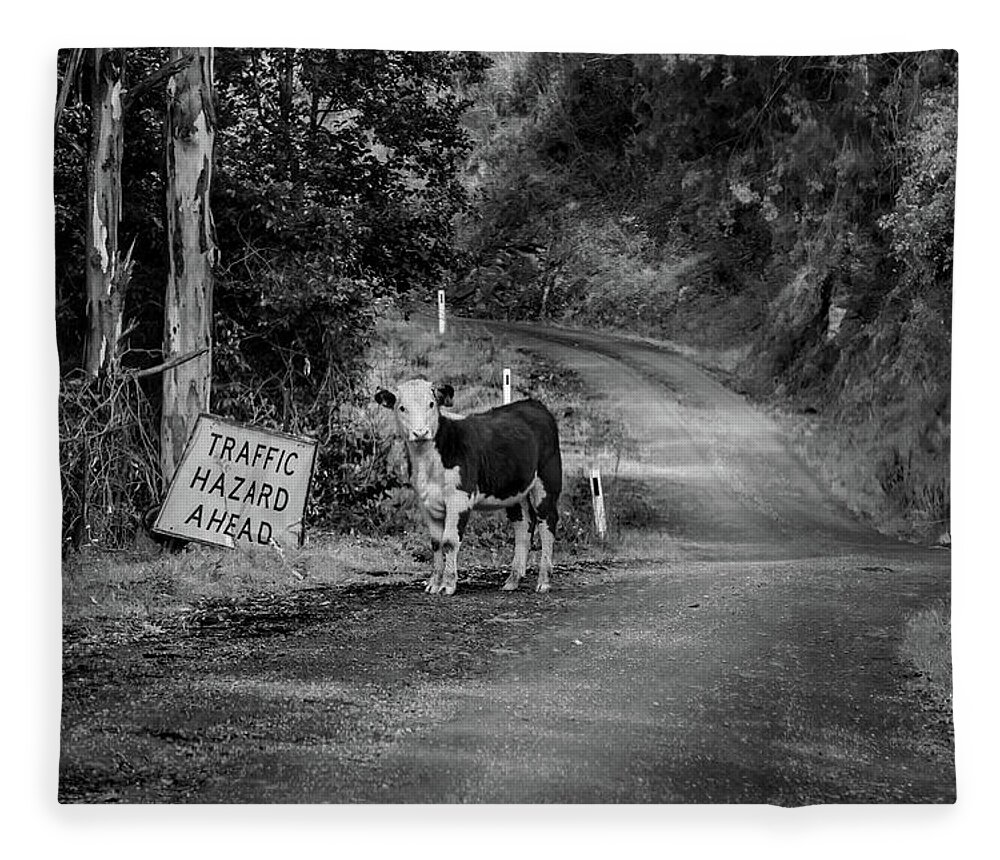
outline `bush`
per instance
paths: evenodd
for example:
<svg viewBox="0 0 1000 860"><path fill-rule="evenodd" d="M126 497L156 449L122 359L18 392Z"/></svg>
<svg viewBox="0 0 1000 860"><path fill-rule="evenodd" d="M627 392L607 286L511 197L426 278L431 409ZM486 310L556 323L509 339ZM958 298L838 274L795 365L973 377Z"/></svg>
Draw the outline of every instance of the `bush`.
<svg viewBox="0 0 1000 860"><path fill-rule="evenodd" d="M62 378L59 395L59 447L62 505L62 539L64 548L90 546L114 549L129 545L141 527L144 514L160 499L158 441L153 434L157 423L155 413L137 377L121 372L91 380L81 372Z"/></svg>
<svg viewBox="0 0 1000 860"><path fill-rule="evenodd" d="M397 515L402 503L397 493L404 485L404 477L395 461L392 440L383 435L371 415L355 407L340 407L319 449L307 514L309 522L319 526L343 530L380 531L400 524Z"/></svg>

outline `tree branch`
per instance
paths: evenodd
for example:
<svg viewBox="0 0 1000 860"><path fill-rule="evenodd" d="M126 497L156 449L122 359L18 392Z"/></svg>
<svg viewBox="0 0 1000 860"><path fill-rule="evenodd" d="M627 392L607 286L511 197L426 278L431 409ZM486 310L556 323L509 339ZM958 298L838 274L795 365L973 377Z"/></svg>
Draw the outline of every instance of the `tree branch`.
<svg viewBox="0 0 1000 860"><path fill-rule="evenodd" d="M126 93L123 98L123 110L127 110L149 91L179 71L185 68L193 59L193 55L176 58L168 62L139 82Z"/></svg>
<svg viewBox="0 0 1000 860"><path fill-rule="evenodd" d="M153 367L137 371L130 371L129 375L137 379L161 373L174 367L187 362L196 358L207 352L210 348L206 346L171 359Z"/></svg>

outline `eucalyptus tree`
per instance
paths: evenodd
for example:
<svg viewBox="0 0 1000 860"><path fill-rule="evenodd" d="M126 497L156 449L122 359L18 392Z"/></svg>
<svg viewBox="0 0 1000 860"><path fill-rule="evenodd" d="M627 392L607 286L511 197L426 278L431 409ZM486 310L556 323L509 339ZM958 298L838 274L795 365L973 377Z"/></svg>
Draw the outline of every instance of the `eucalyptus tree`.
<svg viewBox="0 0 1000 860"><path fill-rule="evenodd" d="M117 348L121 330L123 293L127 287L129 262L119 255L119 225L122 210L123 100L124 53L121 49L95 48L67 51L56 107L55 130L58 135L63 112L72 98L87 98L89 113L89 138L85 152L78 142L67 136L85 162L86 211L84 258L87 328L84 345L83 367L89 377L95 377L117 361Z"/></svg>
<svg viewBox="0 0 1000 860"><path fill-rule="evenodd" d="M163 481L169 483L199 413L209 411L212 373L212 341L213 269L217 256L215 234L210 202L216 121L213 88L213 48L173 48L172 60L188 60L167 82L166 139L166 225L169 268L165 294L163 356L168 361L184 358L163 371L160 459Z"/></svg>

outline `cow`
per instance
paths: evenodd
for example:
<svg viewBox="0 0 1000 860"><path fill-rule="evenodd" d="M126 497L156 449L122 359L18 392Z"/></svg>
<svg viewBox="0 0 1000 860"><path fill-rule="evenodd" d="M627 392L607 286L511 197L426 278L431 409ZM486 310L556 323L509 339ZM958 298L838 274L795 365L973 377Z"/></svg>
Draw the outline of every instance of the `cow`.
<svg viewBox="0 0 1000 860"><path fill-rule="evenodd" d="M454 388L448 384L435 385L423 378L403 382L395 392L379 388L373 400L393 412L399 435L404 439L410 468L410 479L430 533L434 569L424 588L428 593L453 595L457 586L457 554L472 510L504 510L514 527L515 547L511 572L501 589L515 591L525 573L534 528L540 531L541 547L536 592L549 591L554 537L559 517L558 502L562 484L562 468L557 423L547 408L537 400L527 399L463 417L447 411L453 404Z"/></svg>

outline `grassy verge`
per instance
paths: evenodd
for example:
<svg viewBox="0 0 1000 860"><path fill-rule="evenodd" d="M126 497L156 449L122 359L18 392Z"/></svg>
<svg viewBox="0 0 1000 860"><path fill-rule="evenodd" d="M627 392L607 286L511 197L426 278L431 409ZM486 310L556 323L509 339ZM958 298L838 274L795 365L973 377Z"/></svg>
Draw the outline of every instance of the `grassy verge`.
<svg viewBox="0 0 1000 860"><path fill-rule="evenodd" d="M306 546L277 550L259 547L230 550L193 544L176 553L166 552L144 536L129 550L110 552L87 550L66 555L63 567L64 624L70 639L84 638L101 630L128 637L140 637L206 601L237 600L254 594L298 590L318 586L417 581L425 577L430 561L425 528L408 487L389 491L381 518L366 525L359 521L343 531L309 530ZM627 454L634 446L621 422L599 410L577 376L538 357L517 351L482 330L464 329L440 338L431 324L390 318L381 322L370 356L370 390L417 376L448 382L456 388L455 411L474 412L500 404L502 367L512 368L513 398L535 397L546 403L559 420L565 461L565 483L557 557L607 557L615 552L621 531L648 518L639 489L612 479L605 488L609 498L617 494L608 542L596 541L585 465L597 453L613 459ZM512 552L512 538L504 514L474 515L459 564L506 568ZM357 411L358 426L373 426L381 437L393 436L390 413L373 404L343 407ZM401 442L393 441L387 465L405 479L405 458Z"/></svg>
<svg viewBox="0 0 1000 860"><path fill-rule="evenodd" d="M950 610L947 605L940 603L913 615L905 624L902 655L914 665L922 678L940 702L948 704L950 710L952 690L952 678Z"/></svg>
<svg viewBox="0 0 1000 860"><path fill-rule="evenodd" d="M948 461L942 457L914 456L913 444L905 432L894 432L877 424L851 425L834 422L817 415L801 415L778 409L775 415L788 432L788 436L796 452L821 479L835 497L857 516L883 533L905 540L950 546L949 491ZM892 455L900 450L911 452L909 456Z"/></svg>
<svg viewBox="0 0 1000 860"><path fill-rule="evenodd" d="M920 718L925 728L920 737L920 745L929 755L939 755L953 761L954 743L952 661L950 607L946 603L939 602L911 616L906 622L900 651L903 658L915 668L916 676L910 683L919 695Z"/></svg>
<svg viewBox="0 0 1000 860"><path fill-rule="evenodd" d="M257 547L231 550L192 543L179 553L166 552L145 539L128 551L113 552L89 550L69 555L63 563L63 594L64 626L70 636L79 637L109 625L126 636L153 630L166 617L177 616L201 601L234 598L258 592L293 590L321 585L349 585L377 578L379 582L408 581L414 574L403 562L403 548L398 538L375 539L356 535L335 536L318 536L301 548L288 548L279 553L271 548Z"/></svg>

